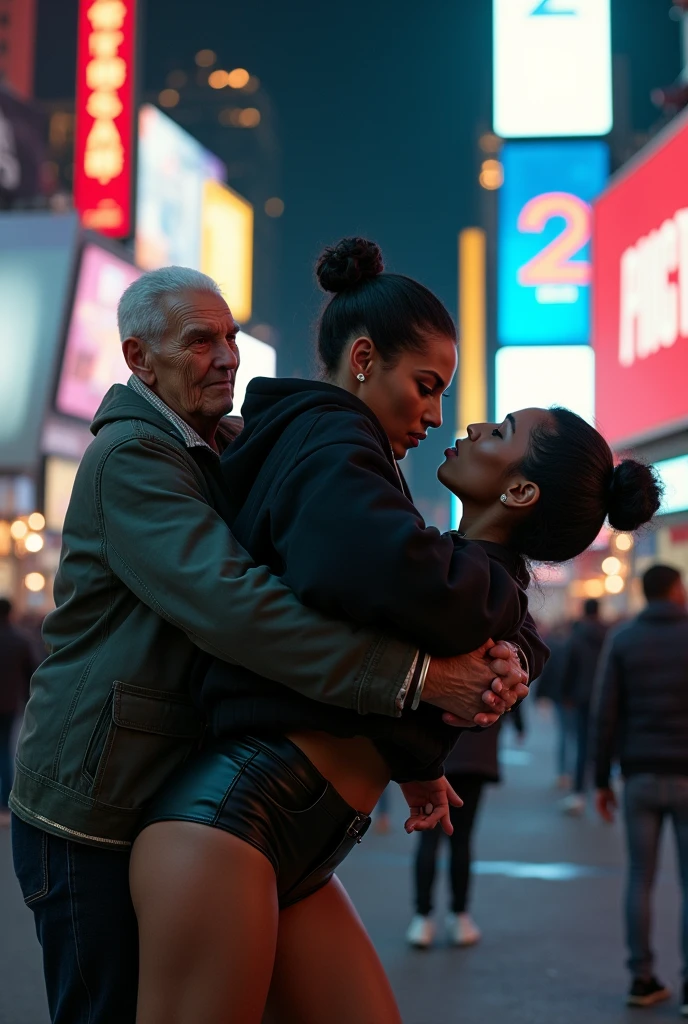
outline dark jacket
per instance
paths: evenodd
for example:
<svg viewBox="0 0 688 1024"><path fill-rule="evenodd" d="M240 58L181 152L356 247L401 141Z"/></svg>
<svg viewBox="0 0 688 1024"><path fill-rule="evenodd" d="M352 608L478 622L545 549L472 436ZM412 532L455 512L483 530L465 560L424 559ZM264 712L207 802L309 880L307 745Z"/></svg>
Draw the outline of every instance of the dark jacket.
<svg viewBox="0 0 688 1024"><path fill-rule="evenodd" d="M526 574L522 561L497 545L483 545L427 527L413 505L383 429L369 407L341 388L314 381L257 379L250 383L243 408L244 432L222 459L233 531L254 558L278 573L305 603L365 625L400 630L432 654L447 655L471 652L489 638L513 639L527 650L534 675L541 669L546 650L527 615ZM340 735L369 734L387 759L397 781L436 777L457 732L442 724L439 710L424 704L417 712L405 711L400 721L385 721L379 716L364 717L318 704L232 666L215 664L206 678L202 696L217 735L261 729L320 729Z"/></svg>
<svg viewBox="0 0 688 1024"><path fill-rule="evenodd" d="M107 394L91 427L95 436L79 467L64 527L61 561L55 583L56 609L48 616L43 633L51 652L34 676L20 740L11 806L16 815L44 830L110 849L129 846L143 805L196 746L205 724L191 697L190 678L204 653L236 662L322 701L393 716L399 713L394 702L418 650L411 645L331 619L304 607L292 593L263 567L257 567L227 528L219 456L206 446L186 446L177 428L146 399L130 388L116 384ZM225 443L238 429L222 421L219 440Z"/></svg>
<svg viewBox="0 0 688 1024"><path fill-rule="evenodd" d="M8 622L0 622L0 714L16 714L28 698L30 678L38 663L33 652L29 639Z"/></svg>
<svg viewBox="0 0 688 1024"><path fill-rule="evenodd" d="M504 720L503 718L490 728L478 731L468 730L462 732L445 762L445 771L447 775L468 775L480 777L487 782L498 783L500 779L499 759L498 754L501 728Z"/></svg>
<svg viewBox="0 0 688 1024"><path fill-rule="evenodd" d="M591 701L596 673L607 630L607 626L595 617L586 617L574 623L566 646L565 661L562 672L561 689L561 702L581 708L589 707Z"/></svg>
<svg viewBox="0 0 688 1024"><path fill-rule="evenodd" d="M618 756L623 776L641 773L676 774L688 776L688 613L672 602L653 601L633 620L621 626L611 634L605 646L598 677L593 724L593 744L596 785L604 789L609 785L610 765Z"/></svg>
<svg viewBox="0 0 688 1024"><path fill-rule="evenodd" d="M537 682L536 699L548 699L559 705L562 700L562 690L568 657L568 631L557 630L547 635L546 639L550 650L550 656Z"/></svg>

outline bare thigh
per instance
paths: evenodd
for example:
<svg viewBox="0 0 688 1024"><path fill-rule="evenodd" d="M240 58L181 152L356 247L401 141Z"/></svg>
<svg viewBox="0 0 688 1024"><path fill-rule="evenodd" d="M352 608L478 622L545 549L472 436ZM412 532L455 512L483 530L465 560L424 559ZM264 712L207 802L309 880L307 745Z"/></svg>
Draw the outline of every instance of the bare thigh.
<svg viewBox="0 0 688 1024"><path fill-rule="evenodd" d="M134 844L130 872L131 892L138 919L140 942L140 973L137 1024L261 1024L273 967L278 929L278 905L275 873L269 860L253 846L221 830L195 823L173 821L153 824L144 830Z"/></svg>
<svg viewBox="0 0 688 1024"><path fill-rule="evenodd" d="M367 932L340 882L334 879L313 895L280 913L275 964L264 1024L385 1024L401 1024L401 1019L391 987Z"/></svg>

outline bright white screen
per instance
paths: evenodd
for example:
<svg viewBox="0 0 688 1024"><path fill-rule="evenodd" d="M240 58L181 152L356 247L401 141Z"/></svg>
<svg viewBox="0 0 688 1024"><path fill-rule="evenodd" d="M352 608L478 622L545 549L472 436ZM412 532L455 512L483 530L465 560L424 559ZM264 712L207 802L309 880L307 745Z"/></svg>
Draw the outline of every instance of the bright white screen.
<svg viewBox="0 0 688 1024"><path fill-rule="evenodd" d="M255 377L276 377L276 353L274 348L268 344L252 337L241 330L237 337L240 356L240 365L237 376L234 393L233 414L239 415L244 401L247 385Z"/></svg>
<svg viewBox="0 0 688 1024"><path fill-rule="evenodd" d="M504 138L595 136L608 134L612 126L610 0L493 0L494 64L494 131Z"/></svg>
<svg viewBox="0 0 688 1024"><path fill-rule="evenodd" d="M655 467L659 474L665 488L660 514L666 514L688 510L688 456L682 455L677 457L656 462Z"/></svg>
<svg viewBox="0 0 688 1024"><path fill-rule="evenodd" d="M502 421L508 412L529 407L549 408L552 404L569 408L590 422L594 422L594 352L591 346L509 346L499 349L496 356L496 421Z"/></svg>

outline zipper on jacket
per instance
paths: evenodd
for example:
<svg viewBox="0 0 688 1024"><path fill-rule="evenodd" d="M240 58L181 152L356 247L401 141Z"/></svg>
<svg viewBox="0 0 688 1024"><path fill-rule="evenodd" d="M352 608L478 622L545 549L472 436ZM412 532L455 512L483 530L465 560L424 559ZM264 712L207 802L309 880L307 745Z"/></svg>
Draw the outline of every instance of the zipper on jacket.
<svg viewBox="0 0 688 1024"><path fill-rule="evenodd" d="M40 821L69 835L82 840L88 840L100 844L112 845L124 847L129 847L133 844L128 841L122 841L96 836L92 836L69 828L53 821L39 814L32 812L21 804L15 797L12 801L34 820Z"/></svg>

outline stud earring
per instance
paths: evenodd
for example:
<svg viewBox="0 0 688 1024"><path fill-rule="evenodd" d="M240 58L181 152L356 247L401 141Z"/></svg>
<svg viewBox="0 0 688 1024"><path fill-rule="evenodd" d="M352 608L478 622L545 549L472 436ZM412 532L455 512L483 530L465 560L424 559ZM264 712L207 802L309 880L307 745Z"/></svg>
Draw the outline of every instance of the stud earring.
<svg viewBox="0 0 688 1024"><path fill-rule="evenodd" d="M508 499L506 494L502 494L500 497L500 500L504 503L506 503Z"/></svg>
<svg viewBox="0 0 688 1024"><path fill-rule="evenodd" d="M357 376L357 380L360 382L365 382L366 378L364 374L362 373L358 373Z"/></svg>

